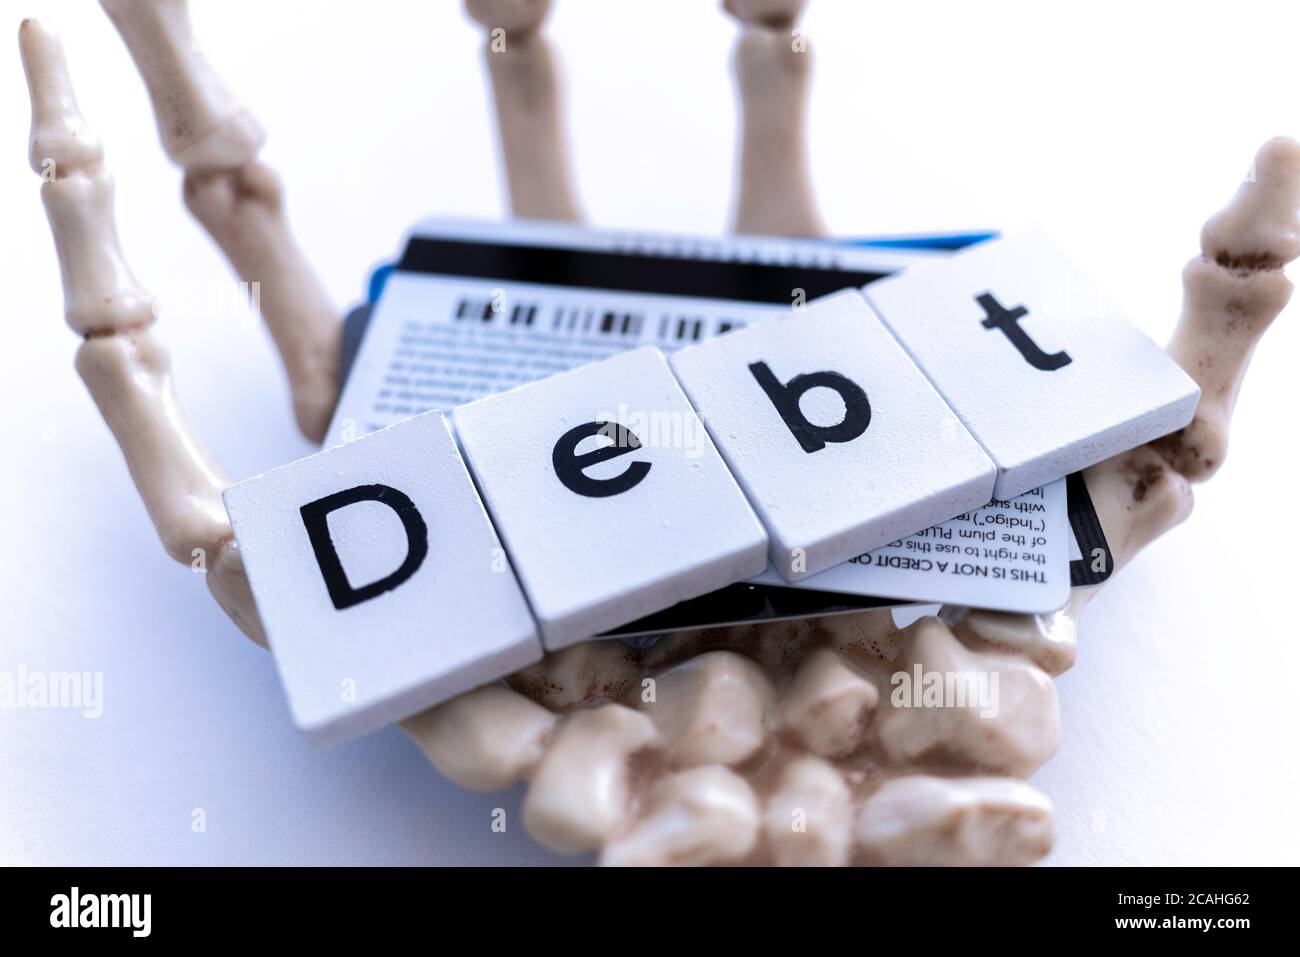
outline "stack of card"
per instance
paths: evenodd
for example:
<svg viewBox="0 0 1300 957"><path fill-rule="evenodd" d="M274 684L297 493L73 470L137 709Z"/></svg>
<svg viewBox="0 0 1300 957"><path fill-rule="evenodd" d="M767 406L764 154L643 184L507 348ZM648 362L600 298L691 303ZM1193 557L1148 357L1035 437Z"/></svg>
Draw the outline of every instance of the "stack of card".
<svg viewBox="0 0 1300 957"><path fill-rule="evenodd" d="M334 425L357 439L232 487L224 497L298 726L319 737L336 740L387 723L523 666L552 649L698 604L731 588L947 601L1006 610L1049 611L1065 603L1071 579L1065 476L1190 422L1199 390L1171 359L1125 321L1044 236L1027 232L843 283L843 263L768 264L590 247L560 269L572 245L538 242L499 258L416 233L372 317ZM454 407L450 422L437 410L406 419L413 405ZM668 352L645 341L666 331L676 347ZM363 435L385 414L397 423Z"/></svg>

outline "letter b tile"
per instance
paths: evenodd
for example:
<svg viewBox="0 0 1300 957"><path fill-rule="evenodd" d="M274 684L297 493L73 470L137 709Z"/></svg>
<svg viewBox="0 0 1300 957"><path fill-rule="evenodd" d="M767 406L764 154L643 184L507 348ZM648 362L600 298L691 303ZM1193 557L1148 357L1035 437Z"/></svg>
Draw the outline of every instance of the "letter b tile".
<svg viewBox="0 0 1300 957"><path fill-rule="evenodd" d="M658 350L644 347L462 406L452 414L461 445L522 582L548 648L558 648L759 573L766 565L767 540L763 529Z"/></svg>
<svg viewBox="0 0 1300 957"><path fill-rule="evenodd" d="M994 481L994 465L857 292L849 291L816 301L790 318L773 318L673 354L672 368L767 529L773 565L786 580L794 581L988 502Z"/></svg>
<svg viewBox="0 0 1300 957"><path fill-rule="evenodd" d="M542 650L527 605L441 413L433 411L239 483L223 493L248 577L298 727L320 741L339 741L400 719L538 660Z"/></svg>

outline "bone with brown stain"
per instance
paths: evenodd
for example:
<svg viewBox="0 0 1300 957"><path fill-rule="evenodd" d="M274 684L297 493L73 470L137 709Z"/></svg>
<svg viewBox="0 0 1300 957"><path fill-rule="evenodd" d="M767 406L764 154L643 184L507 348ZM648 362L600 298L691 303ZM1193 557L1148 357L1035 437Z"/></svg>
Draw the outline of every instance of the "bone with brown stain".
<svg viewBox="0 0 1300 957"><path fill-rule="evenodd" d="M1020 615L947 607L938 619L922 619L900 633L887 611L802 622L674 634L643 651L595 641L583 647L580 670L562 655L551 655L516 679L515 686L575 706L573 678L600 702L631 693L644 678L717 648L748 657L763 670L778 695L771 738L758 757L734 770L746 779L763 808L758 838L745 854L744 863L1029 864L1046 854L1052 845L1051 802L1019 778L1026 777L1054 751L1059 733L1059 711L1050 677L1070 668L1076 653L1077 620L1094 589L1076 589L1068 608L1051 615ZM1215 242L1185 275L1186 301L1175 335L1175 353L1204 391L1196 418L1185 432L1117 456L1088 470L1086 480L1117 563L1123 565L1143 546L1187 516L1191 506L1190 480L1207 476L1196 460L1176 453L1211 420L1222 425L1210 453L1221 462L1231 404L1253 347L1286 300L1277 294L1230 301L1214 289L1240 275L1277 272L1263 280L1279 286L1280 265L1297 253L1291 230L1300 184L1300 147L1288 140L1273 140L1261 149L1254 175L1215 223L1233 223L1239 235L1221 225L1211 233ZM671 800L652 794L665 773L643 764L636 795L628 797L628 822L611 831L605 863L677 863L684 844L695 850L692 863L716 846L716 864L735 860L737 846L724 844L722 830L748 818L699 810L726 803L703 792L694 804L677 783ZM925 668L998 676L1004 711L987 720L967 710L898 709L885 699L870 709L868 693L859 692L857 706L840 704L855 675L882 675L919 663ZM822 701L824 725L798 716L815 709L807 701ZM658 856L646 835L664 835ZM1256 221L1261 217L1276 225L1264 230ZM832 734L837 725L854 733Z"/></svg>
<svg viewBox="0 0 1300 957"><path fill-rule="evenodd" d="M259 283L259 306L288 377L296 421L306 437L322 441L337 399L341 325L337 311L297 245L284 212L282 187L276 174L256 157L265 137L259 123L231 95L196 45L185 0L100 0L136 64L151 99L163 147L171 159L185 171L183 194L187 207L222 250L242 283Z"/></svg>

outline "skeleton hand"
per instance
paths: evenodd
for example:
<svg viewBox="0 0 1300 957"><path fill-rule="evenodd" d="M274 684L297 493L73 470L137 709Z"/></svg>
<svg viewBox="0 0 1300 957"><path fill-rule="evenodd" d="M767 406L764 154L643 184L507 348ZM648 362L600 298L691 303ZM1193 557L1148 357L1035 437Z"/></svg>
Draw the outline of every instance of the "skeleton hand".
<svg viewBox="0 0 1300 957"><path fill-rule="evenodd" d="M1069 668L1075 657L1075 624L1092 591L1077 590L1068 608L1049 617L949 609L900 631L887 612L668 636L642 652L611 641L591 642L548 655L539 665L402 723L437 768L467 788L496 789L527 778L526 824L537 840L564 852L598 849L608 863L1029 863L1051 846L1051 804L1022 781L1056 749L1059 716L1051 677ZM45 25L25 20L19 35L32 99L31 163L38 172L62 271L67 322L82 337L76 366L116 438L167 552L185 564L202 548L211 591L242 632L266 643L219 494L228 480L186 425L172 391L168 356L152 333L153 303L130 274L117 243L111 185L99 144L80 117L57 39ZM185 202L244 280L262 279L261 307L289 379L298 426L315 441L323 436L337 395L340 322L289 233L276 176L257 159L262 129L231 97L193 44L184 0L102 0L145 78L166 153L185 170ZM1185 305L1169 351L1203 388L1196 419L1180 433L1088 469L1086 480L1118 565L1188 515L1191 481L1207 478L1223 461L1232 407L1253 346L1291 294L1281 267L1300 253L1300 145L1276 139L1259 150L1254 177L1202 232L1202 252L1184 272ZM735 226L741 231L817 235L822 229L808 182L802 131L809 56L791 44L791 27L803 3L778 0L727 0L724 7L742 23L735 58L743 117ZM579 220L565 151L553 53L540 27L550 5L544 0L467 0L470 15L484 25L512 211L519 215ZM996 672L1003 706L991 719L972 709L893 709L888 702L889 673L918 663L928 670ZM656 679L654 702L640 700L645 678Z"/></svg>

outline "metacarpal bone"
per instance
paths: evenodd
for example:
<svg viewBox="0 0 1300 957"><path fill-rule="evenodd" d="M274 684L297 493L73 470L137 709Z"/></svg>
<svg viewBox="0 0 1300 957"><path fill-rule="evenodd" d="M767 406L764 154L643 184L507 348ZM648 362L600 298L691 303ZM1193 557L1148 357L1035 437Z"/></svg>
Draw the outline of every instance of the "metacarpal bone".
<svg viewBox="0 0 1300 957"><path fill-rule="evenodd" d="M664 735L668 760L675 768L709 764L736 765L752 757L767 741L773 690L760 668L747 658L729 651L714 651L699 655L655 678L653 700L647 702L642 692L642 709L653 717Z"/></svg>
<svg viewBox="0 0 1300 957"><path fill-rule="evenodd" d="M905 629L908 640L897 663L898 670L891 678L891 692L877 719L880 739L889 758L901 764L938 754L950 755L973 766L1026 777L1055 751L1059 737L1059 718L1055 687L1043 670L1017 656L973 651L963 646L941 620L926 616Z"/></svg>
<svg viewBox="0 0 1300 957"><path fill-rule="evenodd" d="M606 866L695 866L736 861L751 851L756 841L759 827L759 809L753 792L742 776L722 766L705 766L664 776L655 784L647 799L648 811L625 833L617 836L606 844L600 863Z"/></svg>
<svg viewBox="0 0 1300 957"><path fill-rule="evenodd" d="M859 856L868 864L904 866L1016 866L1031 864L1049 852L1052 842L1052 813L1049 799L1021 781L1003 778L944 778L918 775L890 779L864 803L857 817L856 832Z"/></svg>
<svg viewBox="0 0 1300 957"><path fill-rule="evenodd" d="M637 653L617 638L582 642L548 654L540 661L509 676L511 686L549 709L563 711L580 706L589 707L621 698L641 675L635 663Z"/></svg>
<svg viewBox="0 0 1300 957"><path fill-rule="evenodd" d="M764 816L764 835L774 863L780 866L844 866L848 861L853 831L851 794L840 772L828 762L811 756L794 759L783 769L775 790L768 800Z"/></svg>
<svg viewBox="0 0 1300 957"><path fill-rule="evenodd" d="M1055 676L1067 670L1073 665L1076 655L1077 621L1067 610L1041 615L1017 614L959 607L945 607L939 615L963 641L977 648L984 646L1023 654L1049 674Z"/></svg>
<svg viewBox="0 0 1300 957"><path fill-rule="evenodd" d="M481 791L500 790L531 773L560 720L557 715L521 694L498 685L489 685L468 693L445 704L398 722L438 770L460 786Z"/></svg>
<svg viewBox="0 0 1300 957"><path fill-rule="evenodd" d="M567 715L534 773L523 807L525 826L538 841L561 853L576 854L599 847L624 819L630 809L629 760L639 752L657 748L662 741L650 717L620 705L612 704Z"/></svg>
<svg viewBox="0 0 1300 957"><path fill-rule="evenodd" d="M865 741L872 716L881 696L876 684L849 665L845 659L831 648L815 651L803 664L786 691L781 704L780 726L813 753L826 757L839 757L853 752Z"/></svg>

